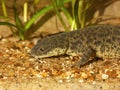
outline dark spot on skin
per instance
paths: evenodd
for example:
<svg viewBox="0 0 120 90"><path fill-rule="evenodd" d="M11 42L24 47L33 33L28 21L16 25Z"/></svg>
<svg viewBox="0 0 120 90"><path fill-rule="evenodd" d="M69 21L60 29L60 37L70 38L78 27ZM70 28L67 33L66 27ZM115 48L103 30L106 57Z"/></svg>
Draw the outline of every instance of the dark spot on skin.
<svg viewBox="0 0 120 90"><path fill-rule="evenodd" d="M107 39L106 42L108 43L112 43L112 37L111 39Z"/></svg>
<svg viewBox="0 0 120 90"><path fill-rule="evenodd" d="M101 41L96 41L93 43L97 46L100 46L101 45Z"/></svg>

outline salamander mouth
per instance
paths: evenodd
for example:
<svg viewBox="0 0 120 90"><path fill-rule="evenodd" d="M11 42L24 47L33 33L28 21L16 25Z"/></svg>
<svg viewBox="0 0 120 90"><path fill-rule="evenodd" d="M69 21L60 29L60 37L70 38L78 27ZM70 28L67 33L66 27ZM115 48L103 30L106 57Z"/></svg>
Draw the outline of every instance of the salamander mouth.
<svg viewBox="0 0 120 90"><path fill-rule="evenodd" d="M41 56L39 55L31 54L31 56L37 59L41 59L50 57L52 56L42 55Z"/></svg>

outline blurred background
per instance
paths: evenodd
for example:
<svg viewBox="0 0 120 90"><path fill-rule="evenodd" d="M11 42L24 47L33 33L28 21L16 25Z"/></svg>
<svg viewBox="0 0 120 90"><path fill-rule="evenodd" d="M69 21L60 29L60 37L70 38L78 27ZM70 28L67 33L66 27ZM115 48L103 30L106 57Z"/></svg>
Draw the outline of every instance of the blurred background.
<svg viewBox="0 0 120 90"><path fill-rule="evenodd" d="M120 0L10 0L12 1L6 0L1 0L0 11L0 37L6 37L10 36L14 33L22 40L35 37L39 37L39 36L43 37L47 35L57 33L63 31L68 31L75 30L81 28L83 28L90 25L103 24L119 25L120 23L120 11L119 13L120 5Z"/></svg>

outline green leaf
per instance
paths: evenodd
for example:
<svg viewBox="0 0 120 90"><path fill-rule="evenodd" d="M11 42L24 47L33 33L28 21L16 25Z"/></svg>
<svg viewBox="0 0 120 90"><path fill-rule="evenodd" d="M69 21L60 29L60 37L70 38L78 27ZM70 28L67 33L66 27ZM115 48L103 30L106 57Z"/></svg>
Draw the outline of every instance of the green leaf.
<svg viewBox="0 0 120 90"><path fill-rule="evenodd" d="M72 30L77 29L77 25L76 21L77 13L75 13L75 6L76 0L72 0L71 2L72 6L72 15L73 21L72 19L71 29L74 29Z"/></svg>
<svg viewBox="0 0 120 90"><path fill-rule="evenodd" d="M25 31L27 31L34 22L42 15L53 9L52 5L46 7L42 9L41 9L34 15L33 16L26 24L25 27Z"/></svg>
<svg viewBox="0 0 120 90"><path fill-rule="evenodd" d="M61 9L65 15L71 26L72 22L72 18L71 15L65 7L62 7Z"/></svg>
<svg viewBox="0 0 120 90"><path fill-rule="evenodd" d="M17 26L11 23L7 22L0 22L0 25L5 25L12 26L16 28L17 28Z"/></svg>
<svg viewBox="0 0 120 90"><path fill-rule="evenodd" d="M24 32L25 33L23 24L22 23L22 22L18 16L15 4L14 7L14 16L16 25L20 39L24 40L25 38Z"/></svg>
<svg viewBox="0 0 120 90"><path fill-rule="evenodd" d="M50 6L47 6L41 9L34 15L33 16L27 23L26 22L25 29L23 30L27 31L31 26L39 17L48 12L51 10L53 10L53 5L48 5ZM67 3L71 1L72 0L64 0L63 3Z"/></svg>
<svg viewBox="0 0 120 90"><path fill-rule="evenodd" d="M5 4L5 0L1 0L2 8L4 16L8 17L6 16L8 16L7 13L6 7Z"/></svg>

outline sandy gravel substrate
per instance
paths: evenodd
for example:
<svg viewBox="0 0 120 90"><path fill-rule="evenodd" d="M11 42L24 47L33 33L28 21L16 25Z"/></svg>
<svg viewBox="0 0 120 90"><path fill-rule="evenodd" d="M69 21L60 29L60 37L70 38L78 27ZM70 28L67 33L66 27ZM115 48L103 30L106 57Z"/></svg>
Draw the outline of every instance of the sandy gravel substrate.
<svg viewBox="0 0 120 90"><path fill-rule="evenodd" d="M0 82L0 90L120 90L120 83L118 82L114 82L114 83L112 82L110 83L102 81L104 82L95 82L95 81L90 83L82 82L82 83L77 81L67 82L58 82L53 79L49 79L51 78L47 79L42 79L30 80L30 81L28 80L21 83L17 82L12 82L8 81L4 82Z"/></svg>
<svg viewBox="0 0 120 90"><path fill-rule="evenodd" d="M71 68L71 65L78 61L80 57L74 57L64 56L48 58L37 60L30 55L30 50L33 46L34 45L31 41L25 40L27 41L14 41L10 39L1 39L0 42L0 90L120 90L120 60L109 59L103 60L94 61L80 68L76 67Z"/></svg>

